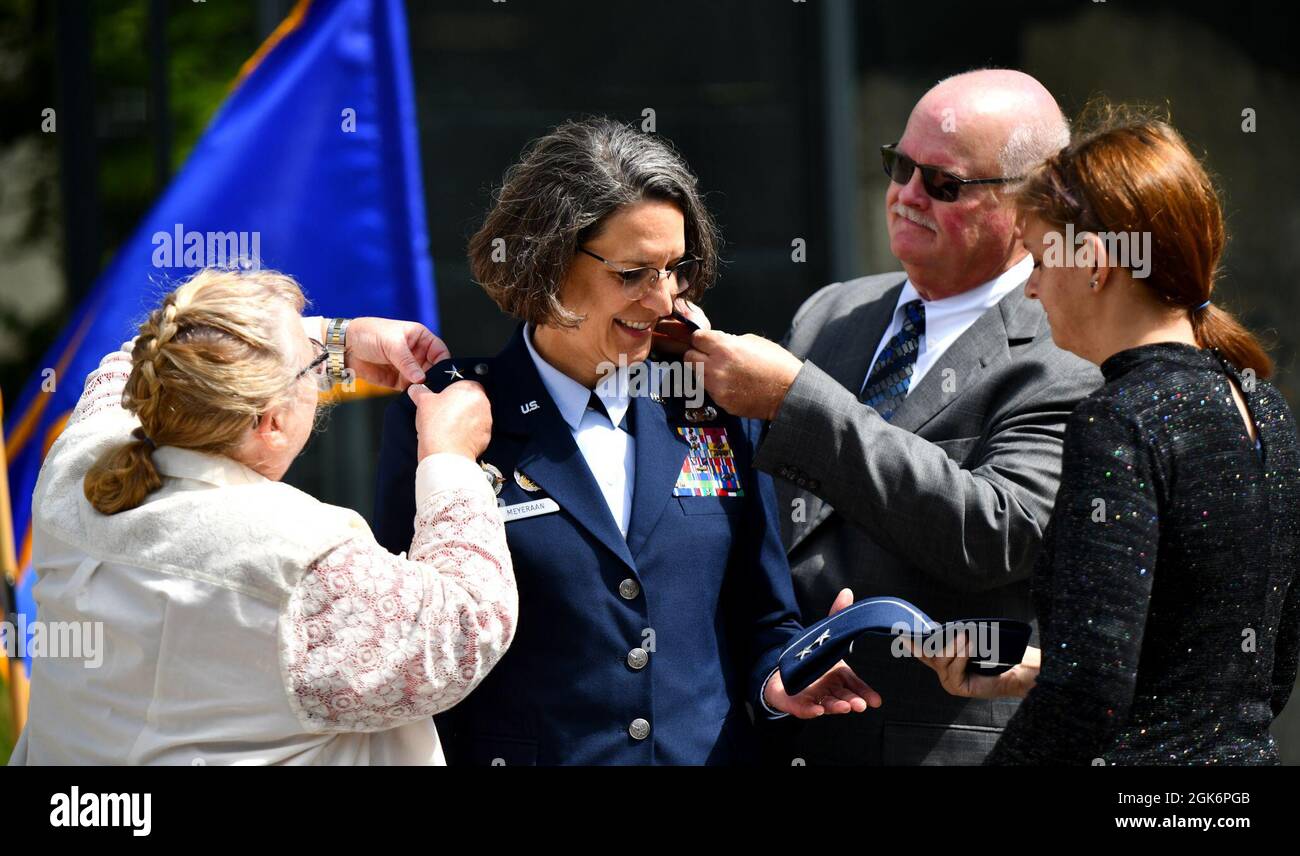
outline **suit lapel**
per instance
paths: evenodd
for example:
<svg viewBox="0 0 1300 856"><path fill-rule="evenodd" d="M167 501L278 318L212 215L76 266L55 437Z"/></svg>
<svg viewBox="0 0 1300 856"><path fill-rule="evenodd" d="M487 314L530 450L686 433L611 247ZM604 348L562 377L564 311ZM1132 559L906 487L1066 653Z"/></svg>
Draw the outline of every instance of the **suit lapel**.
<svg viewBox="0 0 1300 856"><path fill-rule="evenodd" d="M890 420L892 425L916 433L965 392L979 383L987 371L1010 360L1010 346L1032 340L1039 332L1039 319L1034 315L1022 287L1018 287L1002 299L996 307L987 311L951 345L904 400ZM803 494L808 498L806 522L793 525L789 545L791 551L833 512L833 508L810 494ZM884 318L868 343L868 361L887 325L901 289L901 283L872 304L886 308L883 315L879 310L863 318L863 324ZM862 368L862 374L835 378L856 394L869 366ZM829 338L833 342L843 342L843 331ZM851 365L846 357L841 364ZM857 372L857 364L852 364L852 371ZM857 315L857 309L849 317Z"/></svg>
<svg viewBox="0 0 1300 856"><path fill-rule="evenodd" d="M819 336L817 346L808 354L808 359L857 396L871 367L871 361L879 344L893 317L897 301L906 280L901 280L877 299L854 308L847 316L836 320L830 336Z"/></svg>
<svg viewBox="0 0 1300 856"><path fill-rule="evenodd" d="M832 322L834 329L826 336L818 336L816 345L806 357L857 397L869 371L874 354L893 317L905 279L901 279L876 299L859 305L847 315ZM789 523L787 542L791 551L817 526L833 512L834 508L812 493L798 491L804 502L804 521ZM782 514L783 526L791 516Z"/></svg>
<svg viewBox="0 0 1300 856"><path fill-rule="evenodd" d="M633 557L638 556L661 517L678 478L687 453L686 443L668 423L665 406L645 396L633 396L632 402L635 436L635 477L631 519L627 540L627 545Z"/></svg>
<svg viewBox="0 0 1300 856"><path fill-rule="evenodd" d="M511 392L494 401L493 418L498 430L522 438L523 444L516 466L543 489L559 506L630 567L635 568L627 543L612 516L601 492L566 423L543 385L522 338L522 324L495 362ZM502 473L508 479L512 473Z"/></svg>
<svg viewBox="0 0 1300 856"><path fill-rule="evenodd" d="M915 433L965 392L977 385L993 360L1007 355L1007 332L1002 312L996 306L981 315L939 358L915 387L911 389L890 420L891 424L910 432ZM1010 295L1003 300L1014 298Z"/></svg>

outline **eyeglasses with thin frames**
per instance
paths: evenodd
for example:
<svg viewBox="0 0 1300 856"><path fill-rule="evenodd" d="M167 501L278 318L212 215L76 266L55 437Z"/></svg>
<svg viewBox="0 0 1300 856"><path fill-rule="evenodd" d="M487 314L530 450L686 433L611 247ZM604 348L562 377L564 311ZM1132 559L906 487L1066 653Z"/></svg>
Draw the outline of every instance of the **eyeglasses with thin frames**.
<svg viewBox="0 0 1300 856"><path fill-rule="evenodd" d="M328 374L326 363L329 357L329 351L321 342L313 338L309 340L318 351L318 355L304 368L295 375L294 379L295 383L308 373L314 373L319 390L326 391L332 388L332 381Z"/></svg>
<svg viewBox="0 0 1300 856"><path fill-rule="evenodd" d="M662 270L652 267L621 268L603 257L583 247L578 247L579 251L597 260L621 277L623 290L627 299L634 301L642 299L658 282L660 278L672 277L672 296L677 296L686 291L697 275L703 260L693 256L689 256Z"/></svg>

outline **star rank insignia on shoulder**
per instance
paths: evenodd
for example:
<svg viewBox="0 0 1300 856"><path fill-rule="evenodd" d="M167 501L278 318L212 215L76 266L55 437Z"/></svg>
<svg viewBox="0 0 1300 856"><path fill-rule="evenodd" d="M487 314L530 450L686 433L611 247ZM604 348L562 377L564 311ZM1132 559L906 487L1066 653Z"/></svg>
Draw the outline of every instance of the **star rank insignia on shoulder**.
<svg viewBox="0 0 1300 856"><path fill-rule="evenodd" d="M486 384L491 374L491 358L449 358L438 363L426 373L426 384L433 392L440 392L458 381L471 380Z"/></svg>

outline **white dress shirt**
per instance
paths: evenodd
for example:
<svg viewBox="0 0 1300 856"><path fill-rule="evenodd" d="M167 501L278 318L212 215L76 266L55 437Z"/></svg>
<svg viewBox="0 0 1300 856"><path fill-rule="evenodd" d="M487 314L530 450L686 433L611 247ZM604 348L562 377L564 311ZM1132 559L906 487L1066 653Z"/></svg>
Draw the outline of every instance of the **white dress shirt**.
<svg viewBox="0 0 1300 856"><path fill-rule="evenodd" d="M539 373L543 384L571 431L573 437L600 489L613 518L626 538L629 526L635 473L635 438L619 427L630 406L627 383L600 384L595 391L607 410L609 418L588 408L592 391L554 367L539 355L532 342L532 328L530 324L526 329L524 338L530 356Z"/></svg>
<svg viewBox="0 0 1300 856"><path fill-rule="evenodd" d="M918 355L908 389L909 394L952 344L975 323L978 318L1027 280L1033 268L1032 257L1028 256L995 278L971 290L942 299L924 302L925 330L920 339ZM909 278L905 282L899 297L890 323L878 344L859 392L865 387L867 379L886 343L903 328L904 317L903 306L913 300L922 299Z"/></svg>

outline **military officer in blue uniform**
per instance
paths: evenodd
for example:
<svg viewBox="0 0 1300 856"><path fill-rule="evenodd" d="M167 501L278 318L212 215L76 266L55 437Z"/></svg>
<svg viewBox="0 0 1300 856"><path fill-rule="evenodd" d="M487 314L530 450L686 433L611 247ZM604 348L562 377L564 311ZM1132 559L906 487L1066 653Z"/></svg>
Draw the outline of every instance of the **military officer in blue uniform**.
<svg viewBox="0 0 1300 856"><path fill-rule="evenodd" d="M690 395L689 384L639 386L628 377L645 368L657 324L672 312L675 298L698 298L716 271L716 233L687 166L662 139L604 119L567 123L535 142L510 172L491 213L469 246L474 277L502 309L523 320L503 350L494 358L453 358L427 371L431 390L470 380L483 385L492 403L494 434L479 464L499 497L519 590L520 626L508 653L468 699L437 719L450 764L701 764L754 762L753 719L862 711L880 699L841 662L795 697L782 691L777 658L801 631L770 478L751 469L752 441L747 424ZM415 404L404 396L391 405L385 424L375 518L378 540L394 552L409 549L413 529L416 453Z"/></svg>

